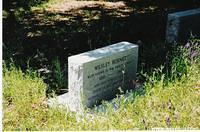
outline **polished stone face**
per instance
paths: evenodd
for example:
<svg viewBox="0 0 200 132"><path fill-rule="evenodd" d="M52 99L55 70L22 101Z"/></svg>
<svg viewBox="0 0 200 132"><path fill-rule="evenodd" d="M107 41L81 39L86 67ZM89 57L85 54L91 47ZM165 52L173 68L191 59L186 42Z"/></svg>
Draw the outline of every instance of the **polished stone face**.
<svg viewBox="0 0 200 132"><path fill-rule="evenodd" d="M138 56L138 46L127 42L121 42L116 44L115 44L102 48L87 52L78 55L72 56L68 58L68 63L69 93L71 105L70 104L70 109L77 111L81 110L85 107L91 107L98 104L103 100L109 100L113 98L121 91L125 91L134 88L132 81L134 80L136 76Z"/></svg>
<svg viewBox="0 0 200 132"><path fill-rule="evenodd" d="M179 42L186 42L192 33L194 35L200 36L200 8L196 9L190 10L185 11L177 12L169 14L168 17L166 33L166 40L168 43Z"/></svg>

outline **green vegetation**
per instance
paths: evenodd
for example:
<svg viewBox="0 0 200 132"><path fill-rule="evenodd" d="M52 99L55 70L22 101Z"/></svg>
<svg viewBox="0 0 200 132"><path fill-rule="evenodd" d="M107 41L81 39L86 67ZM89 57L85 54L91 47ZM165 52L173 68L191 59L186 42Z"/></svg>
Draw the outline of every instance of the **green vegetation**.
<svg viewBox="0 0 200 132"><path fill-rule="evenodd" d="M142 0L127 1L109 0L97 0L91 1L83 0L3 0L3 57L4 61L3 74L3 130L85 130L130 129L138 128L141 129L150 129L154 127L187 128L200 128L199 121L200 107L200 69L199 47L200 43L200 39L194 39L188 43L185 47L180 46L172 52L168 44L162 43L165 36L165 30L167 14L171 12L195 8L199 7L200 3L196 0L191 0L177 1L166 0L162 2L153 0L148 1ZM103 103L104 113L98 109L88 110L87 114L79 115L60 108L49 108L45 103L48 97L55 93L59 94L67 90L67 69L66 67L67 57L75 54L109 45L124 40L136 43L137 42L140 48L139 55L139 68L142 72L138 74L138 80L145 83L130 93L128 97L124 95L120 95L112 101L117 109L113 109L112 104L105 102ZM161 68L152 69L159 66Z"/></svg>
<svg viewBox="0 0 200 132"><path fill-rule="evenodd" d="M67 75L65 75L63 70L62 70L60 62L58 58L57 57L54 61L53 59L52 65L53 63L53 71L55 80L54 85L55 83L55 88L57 88L56 90L58 93L62 91L65 91L66 93L67 89L67 85L68 87L67 80ZM67 68L65 65L65 70L66 72Z"/></svg>
<svg viewBox="0 0 200 132"><path fill-rule="evenodd" d="M68 116L64 114L64 113L57 109L50 109L46 106L44 102L46 99L45 91L46 89L46 84L43 83L42 79L36 76L36 74L32 72L24 73L19 69L17 69L13 66L12 65L9 69L5 67L4 66L3 77L3 120L4 130L27 130L56 129L60 129L61 126L64 125Z"/></svg>
<svg viewBox="0 0 200 132"><path fill-rule="evenodd" d="M156 127L185 128L200 128L199 124L200 120L199 116L200 112L200 59L199 52L200 54L199 40L193 40L184 47L180 47L170 56L168 65L154 70L151 74L142 73L141 75L145 76L146 80L144 84L134 91L130 93L128 97L120 95L114 100L115 104L118 109L114 110L111 105L111 104L104 102L104 105L107 111L103 112L93 111L92 115L85 114L80 117L74 113L62 109L50 108L43 102L47 99L45 95L46 86L34 71L25 73L11 65L12 66L4 66L3 73L3 122L4 130L85 130L130 129L138 128L141 129L150 129Z"/></svg>

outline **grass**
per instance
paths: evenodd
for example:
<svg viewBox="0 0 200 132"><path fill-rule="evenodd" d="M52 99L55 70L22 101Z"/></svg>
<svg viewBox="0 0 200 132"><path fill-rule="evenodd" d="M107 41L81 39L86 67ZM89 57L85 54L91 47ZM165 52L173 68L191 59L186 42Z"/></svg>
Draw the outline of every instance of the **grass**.
<svg viewBox="0 0 200 132"><path fill-rule="evenodd" d="M46 99L45 91L46 89L46 85L36 73L31 71L24 73L19 69L18 69L13 66L4 66L3 71L3 130L109 130L133 129L137 128L142 129L150 129L159 127L170 128L185 128L200 129L200 95L200 60L199 56L193 57L190 53L194 50L200 53L198 48L193 48L195 47L190 45L185 48L179 48L178 52L171 59L171 64L168 68L168 73L164 72L165 67L161 66L161 68L156 69L150 74L144 74L146 78L146 82L139 88L135 91L130 93L128 97L120 94L114 101L118 109L113 109L111 104L104 102L104 106L106 107L106 112L101 112L95 111L93 115L85 114L78 118L76 114L63 109L53 108L49 108L44 102ZM198 40L196 46L200 46Z"/></svg>
<svg viewBox="0 0 200 132"><path fill-rule="evenodd" d="M45 90L46 92L46 84L43 83L42 79L36 76L36 74L32 72L24 74L20 69L16 69L15 67L11 66L11 69L8 70L8 69L4 67L3 80L3 120L4 130L36 130L52 128L51 129L58 128L57 129L61 126L60 122L61 120L64 124L67 117L61 110L55 109L50 109L43 103L46 99Z"/></svg>

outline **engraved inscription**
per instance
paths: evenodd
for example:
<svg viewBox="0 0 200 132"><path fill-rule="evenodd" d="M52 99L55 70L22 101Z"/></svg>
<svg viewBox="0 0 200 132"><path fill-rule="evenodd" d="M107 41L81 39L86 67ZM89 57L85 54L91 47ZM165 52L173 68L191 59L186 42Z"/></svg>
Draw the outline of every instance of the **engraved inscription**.
<svg viewBox="0 0 200 132"><path fill-rule="evenodd" d="M131 54L130 54L119 57L110 59L109 61L105 61L104 63L97 64L93 66L93 68L94 70L87 75L88 81L89 82L93 82L91 86L89 86L93 88L87 91L92 96L88 97L88 100L94 100L100 98L103 93L111 91L115 91L119 89L118 88L123 86L124 82L124 80L127 80L128 78L126 74L127 66L128 65L132 63L133 63Z"/></svg>

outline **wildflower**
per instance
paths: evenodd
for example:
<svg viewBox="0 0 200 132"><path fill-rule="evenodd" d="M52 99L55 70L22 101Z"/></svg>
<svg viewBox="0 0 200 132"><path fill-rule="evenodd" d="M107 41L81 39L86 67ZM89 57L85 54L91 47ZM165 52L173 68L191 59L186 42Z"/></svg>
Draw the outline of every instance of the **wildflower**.
<svg viewBox="0 0 200 132"><path fill-rule="evenodd" d="M169 115L167 118L166 116L166 123L168 127L170 126L170 122L171 122Z"/></svg>
<svg viewBox="0 0 200 132"><path fill-rule="evenodd" d="M190 43L189 42L183 47L188 48L190 47Z"/></svg>
<svg viewBox="0 0 200 132"><path fill-rule="evenodd" d="M198 55L198 52L196 51L192 51L190 57L191 60Z"/></svg>

